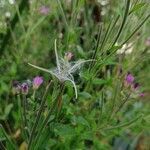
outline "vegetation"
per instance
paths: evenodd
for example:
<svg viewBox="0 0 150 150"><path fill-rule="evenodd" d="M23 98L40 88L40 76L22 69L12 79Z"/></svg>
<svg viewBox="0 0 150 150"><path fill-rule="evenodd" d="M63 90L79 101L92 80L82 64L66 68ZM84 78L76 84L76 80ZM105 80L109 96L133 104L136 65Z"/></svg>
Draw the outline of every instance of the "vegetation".
<svg viewBox="0 0 150 150"><path fill-rule="evenodd" d="M63 150L80 150L84 149L105 150L113 149L116 150L149 150L150 146L149 142L150 110L149 100L150 94L150 69L149 65L150 61L150 9L149 0L41 0L37 1L31 0L0 0L0 85L0 149L15 150L46 150L50 149Z"/></svg>

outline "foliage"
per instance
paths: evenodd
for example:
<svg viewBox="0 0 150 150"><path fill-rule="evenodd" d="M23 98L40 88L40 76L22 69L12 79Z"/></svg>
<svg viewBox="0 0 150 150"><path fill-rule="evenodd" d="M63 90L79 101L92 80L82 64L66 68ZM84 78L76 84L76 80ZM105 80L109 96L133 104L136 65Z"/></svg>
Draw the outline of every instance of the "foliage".
<svg viewBox="0 0 150 150"><path fill-rule="evenodd" d="M149 107L150 88L149 84L150 40L149 29L150 23L149 19L150 15L148 10L150 9L149 0L117 0L113 1L109 0L51 0L40 1L26 0L0 2L0 39L0 125L0 149L6 149L10 150L15 149L46 149L96 149L101 150L116 149L131 149L141 148L141 144L147 150L149 149L149 128L150 124ZM56 47L56 39L57 41L57 50Z"/></svg>

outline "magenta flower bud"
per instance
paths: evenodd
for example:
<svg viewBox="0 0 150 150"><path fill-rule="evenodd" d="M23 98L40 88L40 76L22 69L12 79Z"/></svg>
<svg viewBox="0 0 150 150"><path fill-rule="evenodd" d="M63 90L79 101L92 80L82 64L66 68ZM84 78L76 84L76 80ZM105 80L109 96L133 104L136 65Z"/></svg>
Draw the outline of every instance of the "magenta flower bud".
<svg viewBox="0 0 150 150"><path fill-rule="evenodd" d="M69 61L72 59L73 55L73 53L72 52L69 52L65 53L65 59Z"/></svg>
<svg viewBox="0 0 150 150"><path fill-rule="evenodd" d="M22 94L23 94L27 95L29 91L29 87L27 83L23 83L21 86L21 88Z"/></svg>
<svg viewBox="0 0 150 150"><path fill-rule="evenodd" d="M139 83L134 83L133 85L133 89L136 90L139 88Z"/></svg>
<svg viewBox="0 0 150 150"><path fill-rule="evenodd" d="M39 9L39 12L44 15L48 15L49 11L50 11L49 7L45 6L41 6Z"/></svg>
<svg viewBox="0 0 150 150"><path fill-rule="evenodd" d="M43 78L39 76L38 76L34 78L33 81L33 89L36 90L40 87L39 86L43 83Z"/></svg>
<svg viewBox="0 0 150 150"><path fill-rule="evenodd" d="M146 95L144 93L140 93L139 95L140 97L144 97Z"/></svg>
<svg viewBox="0 0 150 150"><path fill-rule="evenodd" d="M125 79L128 84L132 84L134 80L134 76L132 74L128 73L126 76L126 79Z"/></svg>

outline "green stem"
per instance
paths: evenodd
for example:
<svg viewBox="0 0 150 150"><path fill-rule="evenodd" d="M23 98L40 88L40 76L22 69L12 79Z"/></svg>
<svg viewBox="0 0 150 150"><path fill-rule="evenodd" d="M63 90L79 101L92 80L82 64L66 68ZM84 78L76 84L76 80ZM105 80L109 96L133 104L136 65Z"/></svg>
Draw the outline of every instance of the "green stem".
<svg viewBox="0 0 150 150"><path fill-rule="evenodd" d="M33 93L32 98L34 102L35 100L35 98L36 90L34 90Z"/></svg>
<svg viewBox="0 0 150 150"><path fill-rule="evenodd" d="M17 95L18 103L18 113L20 117L20 120L22 124L21 129L24 137L27 138L26 135L24 128L25 129L24 119L22 110L22 106L21 102L20 95Z"/></svg>
<svg viewBox="0 0 150 150"><path fill-rule="evenodd" d="M120 83L119 85L120 81L117 81L117 84L115 90L114 94L115 92L114 97L112 103L111 112L110 113L112 114L109 115L108 122L109 122L111 118L113 113L112 113L114 109L116 101L116 99L118 95L119 91L118 93L119 87Z"/></svg>
<svg viewBox="0 0 150 150"><path fill-rule="evenodd" d="M67 22L66 16L61 3L60 0L57 0L57 2L60 8L62 15L62 17L67 28L69 27L68 23Z"/></svg>
<svg viewBox="0 0 150 150"><path fill-rule="evenodd" d="M115 112L116 115L122 108L128 100L129 99L131 94L128 94L125 100L123 101Z"/></svg>
<svg viewBox="0 0 150 150"><path fill-rule="evenodd" d="M98 50L101 37L102 29L102 25L99 25L98 37L96 47L94 53L92 57L93 60L97 57L96 56ZM93 67L95 63L95 61L93 61L90 63L90 67L89 70L90 72Z"/></svg>
<svg viewBox="0 0 150 150"><path fill-rule="evenodd" d="M142 117L144 115L139 115L139 116L130 121L126 123L120 124L119 125L106 128L102 129L105 130L110 130L120 128L129 126L134 123Z"/></svg>
<svg viewBox="0 0 150 150"><path fill-rule="evenodd" d="M130 4L130 0L127 0L126 7L123 20L118 32L118 33L114 41L115 42L113 42L111 47L113 47L119 38L122 32L124 26L126 22L129 11Z"/></svg>
<svg viewBox="0 0 150 150"><path fill-rule="evenodd" d="M37 143L37 142L40 137L41 134L43 130L46 126L49 120L49 119L56 107L60 98L62 95L64 87L64 83L63 82L60 88L60 91L58 95L51 108L47 115L47 116L43 122L36 137L35 138L35 143L34 141L35 148Z"/></svg>
<svg viewBox="0 0 150 150"><path fill-rule="evenodd" d="M26 117L27 111L27 102L26 95L23 95L23 111L24 123L24 127L25 133L28 139L29 134L28 131L27 119Z"/></svg>
<svg viewBox="0 0 150 150"><path fill-rule="evenodd" d="M31 134L29 139L28 150L30 149L34 136L36 130L41 116L44 106L46 102L46 99L49 88L51 84L51 81L50 81L46 88L44 95L43 95L41 104L38 112L37 115L35 122L31 131Z"/></svg>
<svg viewBox="0 0 150 150"><path fill-rule="evenodd" d="M24 33L26 33L23 21L22 20L21 16L18 5L17 3L15 6L18 17L19 21Z"/></svg>
<svg viewBox="0 0 150 150"><path fill-rule="evenodd" d="M0 123L0 127L2 130L2 132L5 137L11 146L12 150L17 150L17 148L13 142L12 142L10 138L5 131L2 125Z"/></svg>
<svg viewBox="0 0 150 150"><path fill-rule="evenodd" d="M138 25L140 26L137 26L134 30L127 38L122 44L123 45L128 42L133 35L139 30L146 21L150 18L150 14Z"/></svg>
<svg viewBox="0 0 150 150"><path fill-rule="evenodd" d="M2 142L1 140L0 143L0 144L2 147L1 146L2 150L7 150L3 143Z"/></svg>

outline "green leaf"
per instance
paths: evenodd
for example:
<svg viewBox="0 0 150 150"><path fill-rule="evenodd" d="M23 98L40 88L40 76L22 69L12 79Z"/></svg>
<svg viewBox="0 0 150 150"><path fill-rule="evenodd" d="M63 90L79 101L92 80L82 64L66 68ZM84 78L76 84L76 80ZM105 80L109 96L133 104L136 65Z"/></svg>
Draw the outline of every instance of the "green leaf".
<svg viewBox="0 0 150 150"><path fill-rule="evenodd" d="M8 116L12 108L13 108L13 104L10 104L6 106L5 110L4 114L5 112L6 118Z"/></svg>
<svg viewBox="0 0 150 150"><path fill-rule="evenodd" d="M84 91L85 92L81 92L79 93L80 97L82 97L86 99L88 99L92 97L89 93Z"/></svg>
<svg viewBox="0 0 150 150"><path fill-rule="evenodd" d="M82 139L91 140L93 140L93 133L88 131L86 133L85 131L82 135Z"/></svg>
<svg viewBox="0 0 150 150"><path fill-rule="evenodd" d="M71 136L75 135L75 131L74 128L69 125L65 125L61 124L57 126L56 125L55 129L54 129L56 134L64 137L65 136Z"/></svg>
<svg viewBox="0 0 150 150"><path fill-rule="evenodd" d="M90 128L90 124L89 123L86 119L81 116L73 116L72 118L73 124L76 124L85 126Z"/></svg>
<svg viewBox="0 0 150 150"><path fill-rule="evenodd" d="M6 106L4 111L2 115L0 115L0 120L5 120L8 116L10 112L13 107L13 104L10 104Z"/></svg>
<svg viewBox="0 0 150 150"><path fill-rule="evenodd" d="M96 85L100 85L108 83L107 82L107 81L102 79L94 78L92 81L93 84Z"/></svg>
<svg viewBox="0 0 150 150"><path fill-rule="evenodd" d="M89 127L90 127L90 126L87 120L81 116L80 116L76 118L76 122L79 124Z"/></svg>

